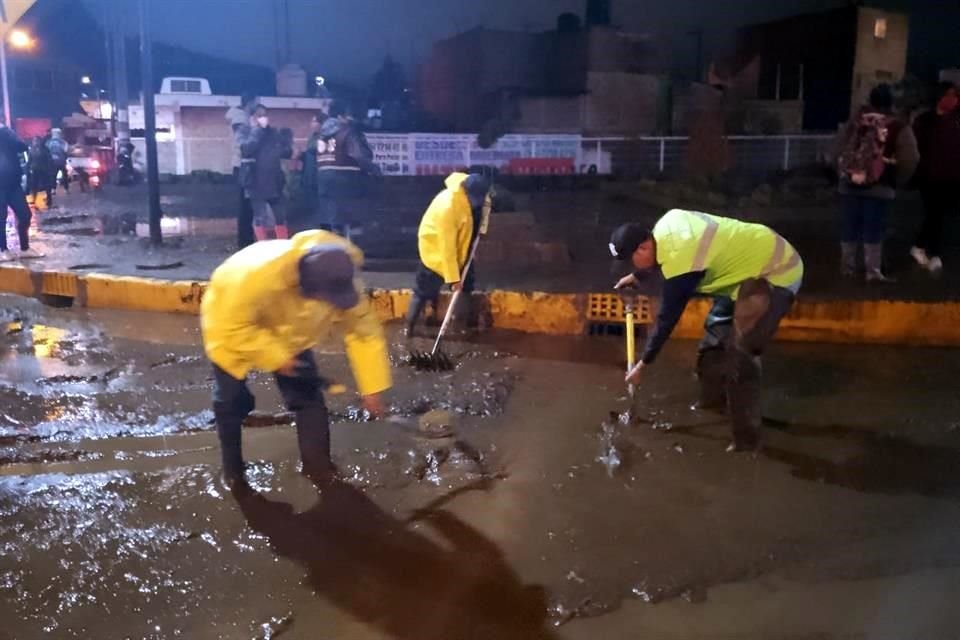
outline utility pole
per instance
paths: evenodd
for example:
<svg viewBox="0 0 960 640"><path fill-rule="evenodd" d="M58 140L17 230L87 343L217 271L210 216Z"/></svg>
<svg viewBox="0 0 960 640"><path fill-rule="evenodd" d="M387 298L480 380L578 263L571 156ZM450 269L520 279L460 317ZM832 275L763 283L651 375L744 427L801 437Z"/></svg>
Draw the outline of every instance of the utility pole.
<svg viewBox="0 0 960 640"><path fill-rule="evenodd" d="M162 245L161 218L162 214L160 206L158 156L156 133L156 117L152 62L152 38L149 11L151 0L139 0L140 15L141 63L144 121L144 132L146 147L146 155L149 213L150 241L153 246Z"/></svg>
<svg viewBox="0 0 960 640"><path fill-rule="evenodd" d="M112 24L114 31L114 53L113 57L115 74L114 81L115 93L113 97L116 109L115 117L116 121L116 147L117 151L130 141L129 112L129 97L126 52L126 36L125 25L126 5L117 2L114 6L114 15L115 19Z"/></svg>

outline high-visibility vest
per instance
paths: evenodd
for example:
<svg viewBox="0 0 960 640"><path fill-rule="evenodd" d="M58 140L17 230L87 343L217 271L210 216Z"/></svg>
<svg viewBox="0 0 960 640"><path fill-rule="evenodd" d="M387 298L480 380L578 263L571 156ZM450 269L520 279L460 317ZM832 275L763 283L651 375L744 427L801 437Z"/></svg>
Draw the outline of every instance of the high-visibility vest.
<svg viewBox="0 0 960 640"><path fill-rule="evenodd" d="M798 252L782 237L766 226L694 211L674 209L663 216L654 227L653 235L656 242L657 258L666 279L692 272L704 271L705 275L698 288L699 293L736 299L741 284L748 279L764 278L774 285L797 290L803 276L803 262Z"/></svg>

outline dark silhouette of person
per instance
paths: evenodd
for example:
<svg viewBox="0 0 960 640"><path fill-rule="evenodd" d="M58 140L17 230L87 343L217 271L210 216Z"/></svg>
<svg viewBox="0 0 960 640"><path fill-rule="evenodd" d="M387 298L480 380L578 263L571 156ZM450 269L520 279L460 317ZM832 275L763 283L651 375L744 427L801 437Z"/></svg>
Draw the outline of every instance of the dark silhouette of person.
<svg viewBox="0 0 960 640"><path fill-rule="evenodd" d="M386 513L359 489L335 479L324 487L317 503L307 511L296 514L289 503L270 500L243 484L234 489L234 495L250 527L266 536L275 552L298 563L307 570L309 585L338 608L396 638L403 640L441 639L446 640L535 640L555 637L547 626L546 596L543 587L524 584L506 562L498 547L476 530L446 510L419 511L416 518L429 526L449 544L442 545L411 529L410 524Z"/></svg>

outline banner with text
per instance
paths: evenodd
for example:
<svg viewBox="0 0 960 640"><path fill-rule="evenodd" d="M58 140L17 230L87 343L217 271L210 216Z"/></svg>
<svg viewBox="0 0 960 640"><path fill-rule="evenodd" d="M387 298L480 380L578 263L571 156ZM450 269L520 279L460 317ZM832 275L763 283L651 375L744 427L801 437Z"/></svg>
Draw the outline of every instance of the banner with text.
<svg viewBox="0 0 960 640"><path fill-rule="evenodd" d="M550 173L568 169L572 172L580 163L582 138L578 135L509 135L502 138L492 147L485 149L479 146L475 135L467 134L367 134L375 160L385 175L445 175L451 172L473 166L495 167L502 172L510 170L527 173Z"/></svg>

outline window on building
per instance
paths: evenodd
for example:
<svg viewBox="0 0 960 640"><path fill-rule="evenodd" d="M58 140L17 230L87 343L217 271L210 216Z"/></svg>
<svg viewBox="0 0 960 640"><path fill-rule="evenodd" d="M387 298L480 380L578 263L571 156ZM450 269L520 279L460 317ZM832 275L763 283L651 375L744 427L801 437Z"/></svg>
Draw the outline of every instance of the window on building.
<svg viewBox="0 0 960 640"><path fill-rule="evenodd" d="M202 86L200 80L171 80L171 92L176 93L202 93Z"/></svg>
<svg viewBox="0 0 960 640"><path fill-rule="evenodd" d="M874 37L877 39L886 39L887 35L887 30L888 24L886 18L876 18L874 25Z"/></svg>

